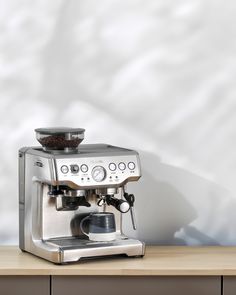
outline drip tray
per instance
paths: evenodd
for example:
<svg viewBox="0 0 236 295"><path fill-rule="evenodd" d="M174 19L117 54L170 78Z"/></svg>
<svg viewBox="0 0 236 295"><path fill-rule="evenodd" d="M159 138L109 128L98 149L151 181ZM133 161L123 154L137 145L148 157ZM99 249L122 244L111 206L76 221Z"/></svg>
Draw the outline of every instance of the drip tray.
<svg viewBox="0 0 236 295"><path fill-rule="evenodd" d="M47 244L59 247L59 248L67 250L74 249L80 249L97 247L101 247L118 246L123 241L128 240L128 238L124 236L119 236L116 240L112 241L97 242L88 240L87 239L77 238L67 238L53 239L45 240L44 242Z"/></svg>
<svg viewBox="0 0 236 295"><path fill-rule="evenodd" d="M55 238L42 241L45 244L47 251L42 253L46 254L40 256L47 259L53 262L58 264L62 264L70 262L76 262L80 260L100 257L117 256L123 255L130 256L144 256L144 244L138 240L126 237L118 233L116 240L108 242L97 242L91 241L83 237L67 237Z"/></svg>

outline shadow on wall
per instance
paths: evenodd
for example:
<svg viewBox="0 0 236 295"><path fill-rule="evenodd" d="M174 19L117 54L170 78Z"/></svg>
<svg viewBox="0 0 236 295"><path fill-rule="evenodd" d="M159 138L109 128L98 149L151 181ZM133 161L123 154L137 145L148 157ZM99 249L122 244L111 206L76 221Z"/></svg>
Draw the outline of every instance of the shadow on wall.
<svg viewBox="0 0 236 295"><path fill-rule="evenodd" d="M143 175L138 183L130 183L127 188L128 192L134 193L136 197L136 214L138 226L137 232L133 230L131 225L129 213L124 216L124 231L127 235L138 238L144 241L148 244L173 245L217 245L220 243L214 238L222 225L212 224L216 220L217 216L213 216L218 196L215 194L212 199L212 192L218 192L218 186L211 182L189 172L160 162L159 158L152 154L141 152L142 171Z"/></svg>
<svg viewBox="0 0 236 295"><path fill-rule="evenodd" d="M167 182L158 181L149 173L145 171L144 186L141 190L141 202L137 201L137 211L139 223L138 234L139 238L150 244L157 242L160 244L185 244L184 240L175 237L175 233L181 228L188 224L196 218L196 212L189 202L184 197L174 186Z"/></svg>

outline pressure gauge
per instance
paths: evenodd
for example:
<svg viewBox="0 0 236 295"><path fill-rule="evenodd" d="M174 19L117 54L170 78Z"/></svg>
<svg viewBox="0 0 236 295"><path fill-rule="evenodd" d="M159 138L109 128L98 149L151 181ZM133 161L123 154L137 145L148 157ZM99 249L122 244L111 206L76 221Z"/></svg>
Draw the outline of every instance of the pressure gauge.
<svg viewBox="0 0 236 295"><path fill-rule="evenodd" d="M106 171L104 167L100 166L95 166L92 171L92 177L96 182L100 182L104 180L106 176Z"/></svg>

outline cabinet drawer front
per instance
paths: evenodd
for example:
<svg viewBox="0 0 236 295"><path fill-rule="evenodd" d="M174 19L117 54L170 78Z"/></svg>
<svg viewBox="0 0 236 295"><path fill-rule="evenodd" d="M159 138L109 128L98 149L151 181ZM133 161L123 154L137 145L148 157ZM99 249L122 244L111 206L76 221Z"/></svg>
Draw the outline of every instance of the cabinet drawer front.
<svg viewBox="0 0 236 295"><path fill-rule="evenodd" d="M88 276L52 276L52 295L79 295L83 294L90 295L122 295L126 294L145 295L179 295L177 294L186 295L221 295L221 277L203 277L195 276L197 277L187 276L176 277L138 276Z"/></svg>
<svg viewBox="0 0 236 295"><path fill-rule="evenodd" d="M50 295L50 276L0 276L0 294L5 295Z"/></svg>
<svg viewBox="0 0 236 295"><path fill-rule="evenodd" d="M236 276L224 276L223 281L223 295L236 295Z"/></svg>

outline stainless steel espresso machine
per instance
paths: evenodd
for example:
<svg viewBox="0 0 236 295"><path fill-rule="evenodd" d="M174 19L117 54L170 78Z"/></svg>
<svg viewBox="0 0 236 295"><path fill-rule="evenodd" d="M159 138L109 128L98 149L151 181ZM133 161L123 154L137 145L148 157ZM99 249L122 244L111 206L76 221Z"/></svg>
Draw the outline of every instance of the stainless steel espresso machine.
<svg viewBox="0 0 236 295"><path fill-rule="evenodd" d="M26 251L55 263L61 264L99 256L123 255L132 256L143 256L145 247L141 241L126 237L122 231L122 215L130 213L132 225L136 229L134 210L134 195L127 192L126 187L128 182L138 180L141 176L140 163L138 153L135 151L105 144L80 144L84 138L84 129L78 128L40 128L35 130L36 136L42 147L25 147L20 149L19 154L19 225L20 247L22 251ZM114 212L116 227L114 241L91 241L81 230L80 224L85 217L97 212Z"/></svg>

